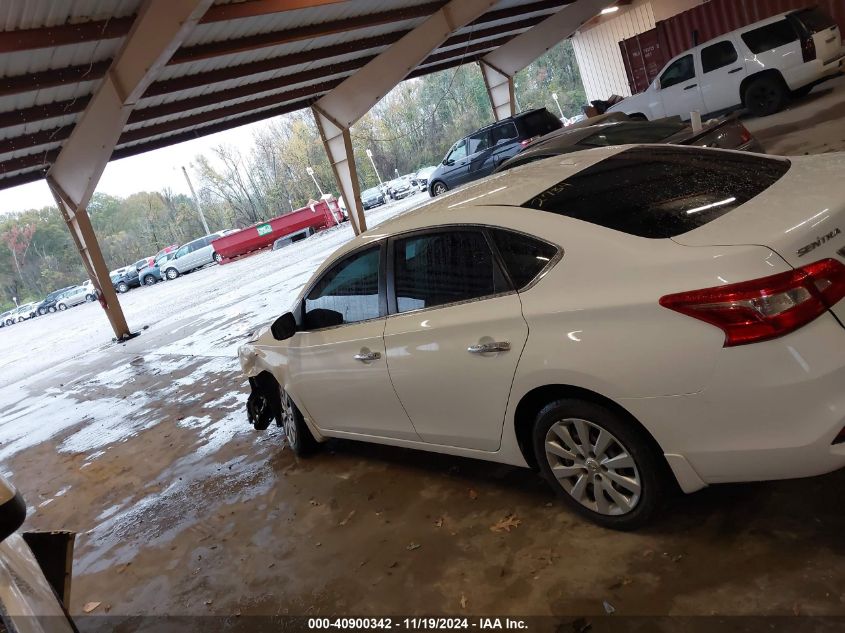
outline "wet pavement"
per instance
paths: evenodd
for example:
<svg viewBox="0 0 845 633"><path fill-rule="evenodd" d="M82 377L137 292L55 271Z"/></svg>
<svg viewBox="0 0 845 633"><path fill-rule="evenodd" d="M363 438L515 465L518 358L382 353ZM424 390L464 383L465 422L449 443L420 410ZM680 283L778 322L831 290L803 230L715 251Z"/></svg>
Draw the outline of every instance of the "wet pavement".
<svg viewBox="0 0 845 633"><path fill-rule="evenodd" d="M254 432L243 413L248 390L233 353L248 332L282 312L315 266L351 233L346 226L273 253L264 253L221 267L216 266L122 297L129 320L143 335L123 345L109 345L106 319L93 304L0 331L4 367L0 379L0 463L30 503L26 528L78 531L70 612L80 615L86 603L99 602L94 614L359 615L409 614L600 615L611 605L617 615L845 615L845 515L842 510L845 471L807 480L713 487L675 500L655 526L634 534L610 532L588 524L565 510L533 471L465 459L337 440L309 460L296 459L278 428ZM399 206L373 213L373 219L390 216Z"/></svg>

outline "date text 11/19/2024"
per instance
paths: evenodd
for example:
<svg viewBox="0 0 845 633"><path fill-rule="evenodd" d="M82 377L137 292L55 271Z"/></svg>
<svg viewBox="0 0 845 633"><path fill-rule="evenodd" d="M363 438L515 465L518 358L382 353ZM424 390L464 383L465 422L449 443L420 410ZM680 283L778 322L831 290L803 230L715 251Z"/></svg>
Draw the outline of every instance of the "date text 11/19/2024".
<svg viewBox="0 0 845 633"><path fill-rule="evenodd" d="M475 618L423 617L395 618L308 618L308 630L329 630L333 629L364 630L368 629L377 630L473 630L527 630L528 626L525 620L517 618L480 617Z"/></svg>

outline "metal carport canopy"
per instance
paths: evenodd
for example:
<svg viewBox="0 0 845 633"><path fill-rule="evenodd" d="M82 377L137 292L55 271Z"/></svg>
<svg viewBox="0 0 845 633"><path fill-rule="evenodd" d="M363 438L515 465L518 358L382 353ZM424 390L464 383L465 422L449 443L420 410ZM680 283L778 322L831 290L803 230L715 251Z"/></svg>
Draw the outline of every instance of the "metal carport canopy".
<svg viewBox="0 0 845 633"><path fill-rule="evenodd" d="M4 0L0 10L0 189L35 181L50 173L49 183L73 234L92 279L102 290L107 313L120 310L87 218L86 205L108 160L122 158L308 107L341 85L369 63L386 63L383 53L401 51L401 39L412 37L433 15L461 13L459 0L272 0ZM475 61L543 22L573 2L593 5L598 0L492 0L466 24L449 24L449 30L425 56L402 68L399 77L415 77ZM108 315L118 338L130 333L122 316ZM554 36L558 41L571 35L581 22ZM373 104L386 93L380 90L369 99ZM394 64L408 63L399 54Z"/></svg>

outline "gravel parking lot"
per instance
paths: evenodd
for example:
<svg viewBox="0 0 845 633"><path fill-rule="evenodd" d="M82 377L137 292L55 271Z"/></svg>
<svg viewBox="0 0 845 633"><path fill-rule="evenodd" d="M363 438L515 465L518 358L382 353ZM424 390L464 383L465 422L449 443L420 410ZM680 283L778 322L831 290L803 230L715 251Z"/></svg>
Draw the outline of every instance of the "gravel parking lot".
<svg viewBox="0 0 845 633"><path fill-rule="evenodd" d="M336 441L311 460L295 460L276 427L259 434L247 424L244 407L248 391L234 354L246 334L282 313L316 266L353 233L347 224L276 252L267 251L223 266L215 266L120 297L131 327L142 334L124 345L111 344L107 319L95 303L0 330L0 463L29 501L28 528L78 531L71 612L80 615L85 603L101 602L93 613L275 615L401 614L604 615L610 605L617 615L845 615L845 515L840 508L845 471L809 480L714 487L677 500L656 526L633 535L604 531L566 512L532 471L409 450ZM816 152L845 149L845 79L821 85L807 100L772 118L747 122L769 151ZM420 195L366 213L371 226L429 199ZM510 531L490 529L508 515L516 518Z"/></svg>

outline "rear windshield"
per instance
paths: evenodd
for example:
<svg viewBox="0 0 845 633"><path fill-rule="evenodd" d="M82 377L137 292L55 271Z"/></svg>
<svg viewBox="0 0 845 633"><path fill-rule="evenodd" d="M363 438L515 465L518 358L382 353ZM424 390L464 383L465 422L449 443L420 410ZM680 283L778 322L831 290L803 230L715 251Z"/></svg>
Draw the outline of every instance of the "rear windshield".
<svg viewBox="0 0 845 633"><path fill-rule="evenodd" d="M545 109L535 110L519 117L520 123L524 133L530 137L544 135L561 128L562 124L560 120Z"/></svg>
<svg viewBox="0 0 845 633"><path fill-rule="evenodd" d="M598 147L617 145L660 142L688 127L682 123L649 123L621 123L608 126L600 131L581 140L578 144L583 146Z"/></svg>
<svg viewBox="0 0 845 633"><path fill-rule="evenodd" d="M797 19L804 28L811 34L817 33L827 29L835 25L833 19L817 8L802 9L790 15L794 18Z"/></svg>
<svg viewBox="0 0 845 633"><path fill-rule="evenodd" d="M693 148L665 147L638 147L626 150L573 175L527 201L522 206L570 217L640 237L658 239L675 237L711 222L758 195L780 179L789 170L790 162L756 155L722 152Z"/></svg>

